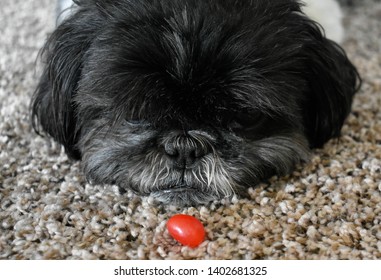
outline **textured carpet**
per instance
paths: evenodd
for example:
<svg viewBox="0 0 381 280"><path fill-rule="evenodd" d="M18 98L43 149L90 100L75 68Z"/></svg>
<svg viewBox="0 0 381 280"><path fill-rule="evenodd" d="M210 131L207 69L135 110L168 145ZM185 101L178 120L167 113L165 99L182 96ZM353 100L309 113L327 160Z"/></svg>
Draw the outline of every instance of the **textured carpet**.
<svg viewBox="0 0 381 280"><path fill-rule="evenodd" d="M0 259L381 259L381 35L381 2L376 0L359 0L353 8L345 8L347 36L344 46L364 78L364 84L354 103L353 112L348 118L341 138L330 142L322 149L315 151L310 162L299 167L292 175L282 178L274 178L249 190L251 199L234 199L200 207L179 209L168 205L157 205L152 199L137 197L129 193L121 196L113 186L95 186L85 183L79 162L70 162L57 144L36 135L30 127L28 116L29 99L35 87L39 70L35 65L36 56L46 37L54 26L54 1L44 0L2 0L0 12L0 122ZM195 249L184 248L170 238L165 228L166 219L178 212L188 213L199 218L205 226L208 239Z"/></svg>

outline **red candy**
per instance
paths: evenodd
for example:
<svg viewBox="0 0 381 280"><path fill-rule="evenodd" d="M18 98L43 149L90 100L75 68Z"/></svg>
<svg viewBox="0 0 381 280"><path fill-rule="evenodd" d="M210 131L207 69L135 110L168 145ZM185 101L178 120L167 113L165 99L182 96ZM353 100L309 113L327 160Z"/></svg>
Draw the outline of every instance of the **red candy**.
<svg viewBox="0 0 381 280"><path fill-rule="evenodd" d="M203 226L201 222L197 219L191 216L183 214L176 214L169 219L166 225L170 235L176 240L182 244L189 247L194 248L201 244L204 240L205 236L205 231Z"/></svg>

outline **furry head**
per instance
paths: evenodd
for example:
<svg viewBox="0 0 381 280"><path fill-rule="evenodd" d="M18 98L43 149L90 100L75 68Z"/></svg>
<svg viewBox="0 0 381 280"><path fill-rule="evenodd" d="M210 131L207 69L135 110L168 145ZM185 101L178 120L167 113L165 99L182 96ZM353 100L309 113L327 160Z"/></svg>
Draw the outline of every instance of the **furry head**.
<svg viewBox="0 0 381 280"><path fill-rule="evenodd" d="M247 1L225 0L144 0L140 1L118 0L79 0L77 10L61 23L49 38L43 51L45 69L32 101L33 125L38 132L44 131L64 146L70 158L81 159L86 176L93 183L117 184L121 189L130 189L141 195L152 195L161 201L186 205L202 203L245 192L246 188L275 174L288 174L297 163L308 158L310 148L320 147L328 140L339 135L344 121L350 111L353 96L359 85L358 73L341 48L324 36L319 26L302 13L300 2L291 0L255 0Z"/></svg>

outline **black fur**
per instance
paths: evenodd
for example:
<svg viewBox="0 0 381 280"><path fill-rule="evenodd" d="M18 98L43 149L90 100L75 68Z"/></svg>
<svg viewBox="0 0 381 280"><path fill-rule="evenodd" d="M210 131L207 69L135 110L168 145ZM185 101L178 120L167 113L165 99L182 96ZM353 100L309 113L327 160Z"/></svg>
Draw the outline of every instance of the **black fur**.
<svg viewBox="0 0 381 280"><path fill-rule="evenodd" d="M331 138L339 136L341 128L351 108L352 99L360 84L359 75L341 48L335 43L325 38L319 26L301 13L299 1L267 0L238 1L234 0L146 0L140 1L118 0L113 1L77 0L78 10L54 30L43 51L46 67L32 101L33 125L38 132L45 131L64 146L70 157L83 160L85 172L89 179L97 183L115 183L143 194L160 192L159 199L187 203L204 202L227 194L229 188L236 192L274 174L286 174L298 161L306 159L308 148L320 147ZM157 184L158 177L143 182L141 177L149 169L159 172L164 169L177 175L160 174L161 183ZM199 175L183 173L205 157ZM218 170L221 174L206 174L206 170L216 162L221 162ZM172 162L184 162L182 175L172 167ZM180 185L188 195L171 192ZM215 185L207 181L211 178L216 180Z"/></svg>

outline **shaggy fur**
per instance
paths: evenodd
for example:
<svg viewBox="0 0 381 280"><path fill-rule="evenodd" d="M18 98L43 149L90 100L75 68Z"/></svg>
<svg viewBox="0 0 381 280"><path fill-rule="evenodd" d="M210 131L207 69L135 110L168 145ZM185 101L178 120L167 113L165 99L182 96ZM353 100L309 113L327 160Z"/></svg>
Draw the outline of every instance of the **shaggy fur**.
<svg viewBox="0 0 381 280"><path fill-rule="evenodd" d="M247 1L225 0L144 0L140 1L118 0L76 0L79 7L72 15L61 23L50 37L43 51L45 70L32 101L33 125L38 132L45 131L63 146L71 158L82 160L84 171L89 181L99 184L103 183L116 184L122 189L130 189L141 195L152 195L160 201L186 205L203 203L245 192L245 189L274 174L288 174L299 161L307 160L310 148L319 147L333 137L338 137L343 123L351 108L352 98L361 83L357 71L337 44L324 37L319 26L303 14L299 2L290 0L255 0Z"/></svg>

